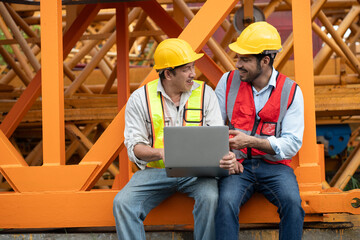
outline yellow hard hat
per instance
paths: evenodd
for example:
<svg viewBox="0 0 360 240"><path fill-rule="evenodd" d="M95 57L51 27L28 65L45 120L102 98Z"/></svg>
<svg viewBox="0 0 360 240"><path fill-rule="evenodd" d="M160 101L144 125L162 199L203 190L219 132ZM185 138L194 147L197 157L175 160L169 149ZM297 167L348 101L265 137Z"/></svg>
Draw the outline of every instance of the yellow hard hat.
<svg viewBox="0 0 360 240"><path fill-rule="evenodd" d="M154 59L155 63L154 68L158 70L160 69L171 68L193 62L201 57L205 54L199 54L193 51L189 43L184 40L175 38L170 38L161 42L156 49L154 55Z"/></svg>
<svg viewBox="0 0 360 240"><path fill-rule="evenodd" d="M282 50L281 39L277 29L268 23L263 21L259 21L251 24L245 28L235 42L230 44L229 47L234 52L245 55L248 54L258 54L262 53L267 54L280 52Z"/></svg>

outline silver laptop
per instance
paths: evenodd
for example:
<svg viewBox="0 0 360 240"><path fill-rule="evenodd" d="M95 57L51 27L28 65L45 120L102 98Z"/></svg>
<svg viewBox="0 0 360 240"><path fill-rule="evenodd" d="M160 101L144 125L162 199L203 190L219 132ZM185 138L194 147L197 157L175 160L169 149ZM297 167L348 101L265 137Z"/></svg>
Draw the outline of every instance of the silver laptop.
<svg viewBox="0 0 360 240"><path fill-rule="evenodd" d="M166 172L168 177L185 177L189 176L204 177L227 176L229 171L219 167L219 162L221 158L229 152L229 131L228 126L188 126L186 127L164 127L164 156Z"/></svg>

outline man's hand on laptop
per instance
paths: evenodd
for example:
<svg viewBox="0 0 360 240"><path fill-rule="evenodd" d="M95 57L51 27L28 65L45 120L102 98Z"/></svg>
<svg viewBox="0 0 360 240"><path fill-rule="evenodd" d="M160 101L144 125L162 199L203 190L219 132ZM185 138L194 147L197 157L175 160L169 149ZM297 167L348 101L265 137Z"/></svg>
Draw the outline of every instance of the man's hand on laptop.
<svg viewBox="0 0 360 240"><path fill-rule="evenodd" d="M242 132L241 132L237 130L229 130L229 145L231 149L240 149L248 147L249 142L251 138L251 137Z"/></svg>
<svg viewBox="0 0 360 240"><path fill-rule="evenodd" d="M233 152L229 152L228 154L223 157L220 161L220 166L221 168L229 170L229 174L237 174L243 172L243 168L242 164L238 162L234 153Z"/></svg>
<svg viewBox="0 0 360 240"><path fill-rule="evenodd" d="M244 169L242 164L238 161L236 161L235 165L234 170L230 170L229 172L230 176L232 174L237 174L242 173Z"/></svg>

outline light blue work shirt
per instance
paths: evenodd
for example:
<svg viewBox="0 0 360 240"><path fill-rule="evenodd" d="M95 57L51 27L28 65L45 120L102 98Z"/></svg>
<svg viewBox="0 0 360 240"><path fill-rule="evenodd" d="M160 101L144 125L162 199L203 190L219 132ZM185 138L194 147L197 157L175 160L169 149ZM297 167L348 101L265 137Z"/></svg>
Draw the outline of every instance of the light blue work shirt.
<svg viewBox="0 0 360 240"><path fill-rule="evenodd" d="M302 92L299 86L297 86L294 99L291 105L285 115L282 123L281 136L277 138L274 135L267 138L276 154L275 157L280 160L285 159L289 159L296 155L302 145L304 126L304 105ZM268 84L264 88L259 91L252 87L256 112L257 113L263 108L269 98L273 88L276 88L276 77L278 73L274 67ZM227 120L225 103L227 79L229 72L226 72L221 78L215 90L220 106L221 112L224 122Z"/></svg>

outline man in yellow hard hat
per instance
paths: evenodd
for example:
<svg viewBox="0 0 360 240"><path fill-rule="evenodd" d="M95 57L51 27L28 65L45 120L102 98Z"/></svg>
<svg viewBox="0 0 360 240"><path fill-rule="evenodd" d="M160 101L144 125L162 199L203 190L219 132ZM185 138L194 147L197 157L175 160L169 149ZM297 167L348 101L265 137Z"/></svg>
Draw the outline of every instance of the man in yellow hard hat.
<svg viewBox="0 0 360 240"><path fill-rule="evenodd" d="M298 184L293 170L290 166L291 159L298 151L302 144L304 125L304 110L303 97L300 87L293 81L274 69L273 62L277 52L282 51L281 41L278 31L271 25L265 22L256 22L245 28L236 41L229 45L230 49L237 53L237 70L225 73L220 80L215 91L218 97L223 119L227 121L230 129L229 133L234 137L229 140L231 150L236 154L238 164L242 163L244 169L243 173L231 175L219 180L219 201L216 216L216 239L238 239L239 227L239 208L251 197L254 192L260 192L272 203L278 207L278 212L280 217L279 234L280 239L301 239L303 226L304 212L301 206Z"/></svg>
<svg viewBox="0 0 360 240"><path fill-rule="evenodd" d="M145 234L143 222L148 213L162 201L177 191L185 193L195 199L194 212L194 239L215 239L215 223L214 218L217 205L218 195L217 181L213 178L184 177L178 178L167 177L164 167L163 132L164 126L223 125L221 114L217 98L213 90L203 82L194 80L195 75L194 62L204 54L196 54L186 41L179 39L167 39L159 44L154 54L155 68L159 74L159 79L150 82L143 87L133 92L128 101L125 113L125 142L130 160L136 164L140 170L136 172L126 186L115 196L113 212L115 217L118 239L136 240L145 239ZM229 152L221 161L221 167L233 171L236 161L235 154Z"/></svg>

